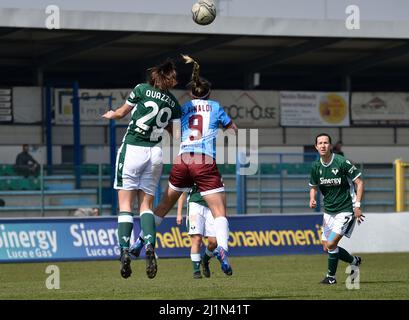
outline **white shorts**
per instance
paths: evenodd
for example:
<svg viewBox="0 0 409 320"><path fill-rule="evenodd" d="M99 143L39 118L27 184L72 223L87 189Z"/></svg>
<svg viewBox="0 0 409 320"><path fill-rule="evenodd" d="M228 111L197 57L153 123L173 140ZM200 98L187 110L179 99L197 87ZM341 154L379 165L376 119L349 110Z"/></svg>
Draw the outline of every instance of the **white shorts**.
<svg viewBox="0 0 409 320"><path fill-rule="evenodd" d="M207 207L194 202L188 202L188 209L187 226L189 235L194 235L198 234L202 235L206 237L214 237L216 236L214 228L214 218L212 214L210 209Z"/></svg>
<svg viewBox="0 0 409 320"><path fill-rule="evenodd" d="M324 213L323 219L322 234L322 240L327 242L330 237L331 233L338 234L350 238L356 222L355 218L354 213L348 212L343 212L333 215Z"/></svg>
<svg viewBox="0 0 409 320"><path fill-rule="evenodd" d="M114 184L114 189L127 190L141 190L150 195L154 196L162 173L163 162L162 164L162 151L161 147L145 147L126 144L122 144L117 154L115 179Z"/></svg>

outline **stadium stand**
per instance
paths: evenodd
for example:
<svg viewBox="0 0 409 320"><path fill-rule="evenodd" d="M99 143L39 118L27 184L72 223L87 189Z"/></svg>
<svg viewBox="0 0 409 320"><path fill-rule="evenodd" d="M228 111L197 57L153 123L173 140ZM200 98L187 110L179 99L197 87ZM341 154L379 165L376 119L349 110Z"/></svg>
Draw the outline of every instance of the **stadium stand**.
<svg viewBox="0 0 409 320"><path fill-rule="evenodd" d="M56 167L53 175L44 175L44 190L41 192L41 177L35 178L24 178L13 175L12 165L2 165L0 173L0 197L6 200L7 206L0 209L3 212L11 211L16 212L23 209L30 212L34 216L42 211L57 211L58 215L64 214L63 210L73 210L79 207L92 207L102 205L104 209L109 209L110 193L110 164L102 165L100 177L98 164L87 164L81 167L82 188L75 189L75 176L69 167L60 168ZM311 163L261 163L255 175L246 177L246 188L245 193L247 202L246 213L269 213L273 212L286 213L306 213L306 203L308 199L308 182ZM363 204L373 212L387 212L393 210L394 202L394 179L392 166L378 165L367 165L362 164L361 169L365 171L366 194ZM218 166L225 183L229 209L232 215L236 213L237 206L236 164L223 164ZM166 188L171 165L164 164L159 193ZM72 174L56 174L62 172ZM44 210L40 207L44 202ZM105 214L109 214L109 210L105 210ZM170 213L175 215L175 209ZM43 196L45 200L41 200Z"/></svg>
<svg viewBox="0 0 409 320"><path fill-rule="evenodd" d="M6 213L13 197L22 201L27 197L38 197L39 201L31 207L34 216L36 206L62 208L82 204L80 197L86 197L85 202L107 206L112 199L110 145L119 146L125 127L111 140L108 124L99 122L101 112L108 108L108 101L101 96L111 96L114 107L120 106L134 84L145 80L144 71L159 60L169 57L177 60L182 52L190 53L203 64L203 73L213 82L213 91L225 98L236 91L241 93L227 102L225 108L241 128L258 129L258 146L269 152L304 154L317 132L328 131L335 140L343 140L343 152L364 169L366 188L364 203L373 212L392 211L394 206L393 159L409 157L409 134L407 112L402 111L401 117L386 119L387 112L375 121L371 116L408 100L409 72L407 21L396 5L389 8L388 14L381 22L367 2L358 1L365 13L361 18L372 26L361 30L348 30L342 20L345 16L345 8L330 5L324 0L326 10L305 6L303 1L294 1L303 8L304 19L300 20L292 4L282 1L279 5L269 2L275 9L266 11L256 5L251 17L245 11L238 16L225 7L227 2L221 1L223 19L230 22L206 29L194 26L186 33L186 27L191 21L190 11L185 8L187 1L179 1L172 6L172 13L160 5L152 9L152 28L146 31L145 14L140 8L127 8L132 15L131 21L125 19L122 12L111 13L117 6L112 3L96 11L66 3L67 13L76 17L60 29L47 30L44 26L44 8L34 4L28 7L21 5L13 11L12 23L7 19L10 8L1 8L0 45L8 49L0 54L0 93L7 109L0 130L0 144L2 148L0 164L0 195L8 200L0 213ZM308 195L309 161L287 160L284 155L282 161L262 159L255 175L244 177L247 213L268 212L309 212L305 200ZM307 121L299 126L283 125L280 97L283 92L341 92L348 96L346 123L339 125L329 121L322 125L314 125ZM17 176L12 163L23 142L38 147L36 157L44 167L43 177L25 179ZM237 205L238 188L235 165L219 164L227 188L228 204L234 215ZM185 87L191 69L180 66L177 97L185 97ZM165 163L159 193L165 189L171 165ZM79 124L73 120L74 100L83 107ZM57 196L67 200L51 204L48 199ZM76 160L81 164L79 171L72 168ZM131 64L135 71L123 71ZM100 21L98 25L88 24L93 21ZM25 100L20 97L28 97L30 108ZM39 19L30 19L38 14Z"/></svg>

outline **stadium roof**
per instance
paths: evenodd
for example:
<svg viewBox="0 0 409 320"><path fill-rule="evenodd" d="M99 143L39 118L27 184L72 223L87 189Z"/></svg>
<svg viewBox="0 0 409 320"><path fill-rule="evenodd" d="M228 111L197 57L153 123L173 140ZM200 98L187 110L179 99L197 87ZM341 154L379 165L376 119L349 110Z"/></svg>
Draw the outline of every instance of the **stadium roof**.
<svg viewBox="0 0 409 320"><path fill-rule="evenodd" d="M305 37L198 34L186 33L166 33L122 31L60 30L9 27L0 29L0 84L4 86L49 83L57 86L66 85L71 81L78 80L81 87L93 88L112 87L132 87L135 83L145 80L145 69L170 56L178 61L180 87L189 80L191 67L182 64L179 53L190 54L200 62L203 76L207 77L217 89L243 89L247 88L302 90L345 90L349 81L354 91L367 90L409 90L409 41L405 39L371 39L332 37ZM253 77L254 73L260 73L260 84L254 86Z"/></svg>
<svg viewBox="0 0 409 320"><path fill-rule="evenodd" d="M152 32L226 34L238 34L252 36L282 36L362 38L409 39L409 2L405 0L354 0L352 5L350 0L254 0L250 1L238 0L214 0L217 12L217 19L211 24L204 27L193 23L191 16L191 8L195 0L117 0L113 1L87 0L50 0L1 0L0 5L0 27L44 28L53 14L61 29L83 30ZM352 29L347 27L347 22L351 17L355 25Z"/></svg>

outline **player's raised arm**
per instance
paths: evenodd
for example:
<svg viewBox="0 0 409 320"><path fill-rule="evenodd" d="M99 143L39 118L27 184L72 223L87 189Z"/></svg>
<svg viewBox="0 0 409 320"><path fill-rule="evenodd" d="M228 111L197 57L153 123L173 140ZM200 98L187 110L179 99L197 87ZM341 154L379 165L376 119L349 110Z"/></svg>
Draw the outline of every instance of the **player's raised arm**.
<svg viewBox="0 0 409 320"><path fill-rule="evenodd" d="M121 107L115 110L110 110L106 112L106 113L102 115L103 118L115 120L121 119L124 117L132 110L133 106L130 105L126 103L124 103Z"/></svg>

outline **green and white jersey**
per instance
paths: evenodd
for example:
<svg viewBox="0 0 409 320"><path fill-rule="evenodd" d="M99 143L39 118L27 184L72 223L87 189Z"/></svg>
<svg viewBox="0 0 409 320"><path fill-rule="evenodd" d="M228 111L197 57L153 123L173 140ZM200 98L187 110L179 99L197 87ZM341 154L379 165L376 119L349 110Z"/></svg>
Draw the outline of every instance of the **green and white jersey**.
<svg viewBox="0 0 409 320"><path fill-rule="evenodd" d="M208 207L207 203L206 202L203 198L198 190L196 185L194 185L190 191L188 195L187 200L188 203L193 202L197 203L203 206Z"/></svg>
<svg viewBox="0 0 409 320"><path fill-rule="evenodd" d="M342 212L353 212L353 204L354 188L353 181L361 175L361 172L348 160L342 156L337 154L332 154L331 160L328 164L324 164L321 159L312 164L309 186L318 186L318 187L324 197L324 208L326 213L331 214L336 214Z"/></svg>
<svg viewBox="0 0 409 320"><path fill-rule="evenodd" d="M150 84L144 83L136 86L130 94L126 102L130 106L134 107L131 113L131 120L123 140L124 143L133 145L151 147L159 143L162 138L163 129L167 126L169 122L180 118L181 114L181 108L176 98L168 91L162 91L153 87Z"/></svg>

